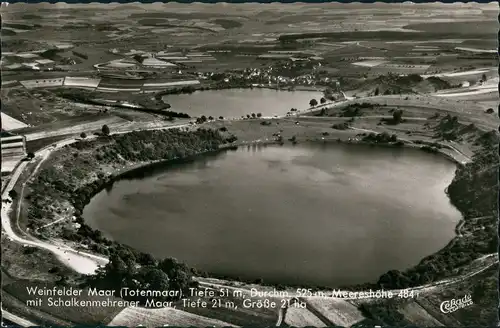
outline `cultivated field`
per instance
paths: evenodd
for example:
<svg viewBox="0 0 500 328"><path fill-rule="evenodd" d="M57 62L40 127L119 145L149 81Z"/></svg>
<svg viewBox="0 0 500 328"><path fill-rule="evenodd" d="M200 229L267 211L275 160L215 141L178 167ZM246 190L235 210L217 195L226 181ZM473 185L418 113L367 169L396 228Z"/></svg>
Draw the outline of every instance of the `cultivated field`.
<svg viewBox="0 0 500 328"><path fill-rule="evenodd" d="M137 326L158 327L165 325L203 327L211 326L218 327L235 327L232 324L225 322L197 315L171 308L154 309L150 309L131 307L123 310L110 321L107 325L114 326L137 327Z"/></svg>
<svg viewBox="0 0 500 328"><path fill-rule="evenodd" d="M27 124L24 123L2 112L1 114L1 118L2 126L1 125L2 130L6 130L7 131L27 127Z"/></svg>

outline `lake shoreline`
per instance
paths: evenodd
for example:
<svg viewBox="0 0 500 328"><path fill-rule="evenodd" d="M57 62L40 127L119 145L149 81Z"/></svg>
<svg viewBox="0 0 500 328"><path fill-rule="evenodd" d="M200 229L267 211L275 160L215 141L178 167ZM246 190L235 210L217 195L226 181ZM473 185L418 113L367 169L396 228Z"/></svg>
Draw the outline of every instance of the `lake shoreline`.
<svg viewBox="0 0 500 328"><path fill-rule="evenodd" d="M244 141L222 146L218 150L198 153L188 157L165 160L160 160L152 162L139 163L123 169L108 177L106 181L98 188L94 189L92 196L87 199L82 207L76 207L82 214L85 206L92 200L92 198L108 186L122 179L149 171L155 167L159 167L176 162L180 162L189 161L206 155L218 153L244 146L257 145L283 145L285 144L292 145L292 142L279 142L275 140L255 140L250 142ZM311 144L315 145L322 144L339 144L355 146L357 145L390 148L410 148L419 150L418 145L406 145L402 147L388 144L376 145L371 143L360 141L348 141L336 139L320 141L318 140L301 140L297 143L304 144ZM225 280L233 281L238 277L229 275L218 275L208 272L208 278L227 279ZM450 155L445 153L440 152L436 155L442 156L457 165L462 165L457 159ZM311 287L311 285L297 285L295 287ZM453 243L453 239L457 238L456 233L452 240L450 240L449 244ZM243 280L247 283L251 283L253 280ZM322 288L334 288L330 286L325 286ZM291 284L281 284L287 286L291 286ZM463 218L456 224L459 225ZM451 202L453 200L447 195ZM447 194L446 190L442 191Z"/></svg>
<svg viewBox="0 0 500 328"><path fill-rule="evenodd" d="M355 137L361 134L355 130L340 131L331 129L328 122L324 123L329 127L328 133L319 128L307 127L305 121L301 121L300 117L294 117L292 118L254 119L236 120L219 120L208 122L198 126L200 128L206 128L222 131L222 127L227 128L223 131L231 131L231 134L237 137L238 142L224 147L234 147L238 145L247 145L259 143L268 144L280 143L275 136L271 136L271 132L281 129L283 135L297 135L296 142L300 143L307 142L330 142L334 141L342 143L353 144L376 144L376 146L383 146L394 147L397 145L364 142ZM141 162L125 167L120 170L115 170L101 181L95 181L88 186L82 186L83 189L88 188L92 189L90 198L87 190L87 196L81 198L85 201L79 203L83 205L73 207L79 212L82 213L84 207L91 199L95 195L114 179L132 170L141 170L151 165L151 162ZM463 167L464 163L455 156L453 152L451 154L440 148L432 148L434 152L441 155L458 164L458 167ZM449 251L457 238L456 237L446 246L437 252L428 256L421 260L419 265L430 259L434 259L437 254L442 254ZM409 143L405 142L403 147L410 147L423 150L422 146L415 143ZM441 279L448 276L452 273L447 271L447 273L437 273L433 279ZM452 203L456 208L456 201L450 193L445 190ZM361 285L364 287L376 287L377 284L370 283ZM168 162L171 160L162 160L157 163ZM319 137L322 132L323 136L327 133L327 137ZM83 218L79 223L84 224ZM351 286L351 288L356 288L360 286ZM203 154L205 152L199 152L198 155ZM457 179L456 175L452 183ZM463 216L464 212L459 209ZM336 118L331 118L334 122ZM268 126L269 121L272 126ZM300 125L296 124L300 121Z"/></svg>
<svg viewBox="0 0 500 328"><path fill-rule="evenodd" d="M164 104L168 104L173 111L187 113L192 117L211 116L215 118L220 117L233 120L242 118L254 114L260 113L265 117L283 117L295 107L297 103L306 105L313 99L319 100L323 97L323 93L320 89L304 88L291 89L285 88L278 88L271 86L234 86L236 87L216 88L203 88L186 92L179 91L175 93L168 94L161 96L161 100ZM217 103L224 98L229 98L235 102L227 102L228 106L217 107ZM311 110L310 106L305 110ZM186 100L189 105L186 105Z"/></svg>
<svg viewBox="0 0 500 328"><path fill-rule="evenodd" d="M230 268L219 268L215 265L211 265L209 261L202 258L198 259L197 260L197 256L192 257L187 250L185 252L181 250L176 249L174 244L172 245L173 249L169 252L158 252L154 246L150 247L146 244L133 239L133 234L123 233L119 233L115 235L114 229L107 225L105 219L108 217L105 215L99 214L99 210L107 211L106 200L103 204L103 198L107 199L106 193L104 193L99 196L99 201L98 201L92 205L91 209L86 210L83 216L90 219L88 223L92 228L97 229L102 229L102 231L106 231L106 236L109 236L113 238L116 237L118 241L125 242L129 241L132 242L131 247L139 247L143 251L153 251L154 256L159 256L159 258L162 256L174 256L181 260L186 260L186 263L191 264L196 268L202 270L207 271L210 277L215 278L227 278L232 277L233 279L239 277L237 271L242 269L236 266L234 271L232 272ZM328 153L330 150L336 153L336 149L346 149L341 152L347 151L352 148L359 149L353 151L356 153L367 151L371 154L370 157L374 156L375 158L380 152L381 158L386 158L385 153L393 153L393 151L387 149L393 148L397 148L390 146L370 147L366 144L353 144L342 146L345 143L339 143L333 140L327 142L323 148L323 143L319 142L301 142L294 146L291 142L286 142L284 147L286 147L283 151L287 153L291 152L291 154L301 150L292 150L295 148L299 149L303 147L307 149L311 146L319 145L319 147L313 147L319 152L317 156L324 152ZM256 279L262 277L267 284L272 283L271 282L279 284L289 285L292 283L298 283L291 277L287 277L286 274L283 277L282 281L279 280L279 274L277 277L273 277L273 274L269 273L269 278L267 275L266 270L266 265L263 264L263 267L259 269L253 269L249 267L253 271L247 271L247 274L239 273L244 277L246 282L251 282ZM451 167L451 171L448 171L446 180L448 180L443 183L443 187L439 191L435 191L438 196L443 195L441 198L439 199L446 198L445 203L449 198L446 196L444 196L444 185L448 185L448 184L453 176L454 170L454 166L446 163L448 162L443 160L443 161L439 158L434 158L434 156L430 155L423 154L422 156L426 159L432 163L436 161L438 167L440 167L440 163L444 162L447 167ZM437 240L434 237L435 244L438 245L434 248L430 247L426 248L426 250L432 251L441 249L441 246L443 246L455 236L452 230L455 223L449 225L447 224L445 229L441 235L444 237ZM328 285L328 279L326 280L323 279L323 275L318 275L318 281L320 282L315 282L314 277L310 277L306 274L303 276L308 278L304 279L304 283L308 285L315 284L321 284L322 280L325 286L338 286L338 284L345 280L339 275L340 280L332 279ZM414 159L420 158L419 153L414 149L409 149L409 153L403 148L399 148L399 150L393 150L398 154L399 152L401 157L409 156L412 158L417 157ZM157 174L161 174L164 178L168 177L170 168L167 165L164 170L156 170L150 167L145 168L146 171L154 170L153 177ZM431 252L422 251L410 258L414 261L407 261L411 263L412 262L419 260L423 257L431 253ZM165 224L158 222L158 229L167 231L165 235L167 239L169 239L168 224ZM147 174L143 177L140 172L137 176L138 179L143 178L147 181L151 180L151 184L156 179ZM110 216L109 219L113 221L115 226L119 225L120 221L120 217L114 217ZM134 230L132 226L128 226L128 219L125 219L124 223L124 227L120 229ZM364 276L371 278L365 281L370 281L372 279L378 279L379 274L374 275L365 274ZM182 167L175 163L175 167L171 173L176 176L176 170L181 169L182 171ZM362 280L356 279L346 279L345 281L352 281L356 283L366 282ZM110 200L113 199L113 207L119 204L116 197L111 197ZM121 189L122 184L119 184L117 190L115 191L119 196L121 193L122 187ZM131 186L141 186L144 184L140 182L132 182ZM381 274L385 272L384 268L391 269L391 265L385 266L381 265L382 270ZM240 151L246 152L247 147L243 146L244 147L240 147ZM276 151L281 152L280 148L279 146L275 147L273 146L271 149L277 148ZM274 267L273 263L268 260L263 263L269 263L269 265ZM191 165L189 161L186 167L189 172ZM186 218L196 218L200 214L193 216L186 216ZM130 218L137 217L132 214L132 212L126 212L131 214ZM395 263L399 268L404 268L407 266L400 266L399 264ZM165 207L166 213L164 214L169 213L168 208L170 207ZM219 274L214 274L210 269L210 268L218 273ZM421 206L422 210L426 210L426 206ZM154 215L159 215L158 217L162 216L161 212ZM155 235L155 239L159 239L159 235ZM123 182L128 186L129 186L129 182ZM193 199L197 199L194 193L193 195ZM235 231L239 231L238 227L235 227ZM219 159L214 158L217 164ZM200 222L200 228L204 223ZM228 154L231 159L233 155ZM227 155L222 155L223 159ZM211 161L211 157L206 160ZM201 159L202 164L205 159ZM159 191L163 188L159 186ZM444 240L443 244L439 240ZM386 149L377 149L379 148L388 148ZM271 150L271 153L274 153L274 150ZM132 190L135 190L135 187L132 187ZM205 158L204 154L200 155ZM331 226L330 225L330 229L335 227ZM246 170L242 168L242 172ZM144 200L144 204L146 204L146 200ZM436 227L440 227L439 223ZM171 247L166 247L167 250ZM410 237L412 235L406 234ZM137 189L142 191L142 186L141 189ZM150 192L149 188L146 189ZM262 149L266 149L263 146ZM372 151L371 148L375 148ZM164 164L168 165L168 162ZM268 178L272 178L270 175ZM395 180L394 183L398 183ZM149 208L146 205L145 208ZM180 229L178 226L176 229ZM158 231L157 229L152 231ZM408 255L412 255L409 252ZM241 263L244 265L246 263ZM257 149L260 149L258 146ZM256 152L259 153L259 150ZM452 221L455 222L455 219ZM203 228L200 229L203 231ZM201 198L202 200L205 198ZM261 155L254 155L257 156ZM127 192L124 193L128 194ZM209 254L206 255L210 256ZM432 171L432 165L431 168Z"/></svg>

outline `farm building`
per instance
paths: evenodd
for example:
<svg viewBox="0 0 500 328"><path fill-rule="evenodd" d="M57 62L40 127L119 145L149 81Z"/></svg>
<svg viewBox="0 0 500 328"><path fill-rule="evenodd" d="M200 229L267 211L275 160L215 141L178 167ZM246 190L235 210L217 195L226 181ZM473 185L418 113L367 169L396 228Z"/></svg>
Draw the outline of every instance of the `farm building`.
<svg viewBox="0 0 500 328"><path fill-rule="evenodd" d="M258 56L257 58L260 59L272 59L277 60L290 59L291 55L285 54L278 54L270 53L268 54L263 54Z"/></svg>

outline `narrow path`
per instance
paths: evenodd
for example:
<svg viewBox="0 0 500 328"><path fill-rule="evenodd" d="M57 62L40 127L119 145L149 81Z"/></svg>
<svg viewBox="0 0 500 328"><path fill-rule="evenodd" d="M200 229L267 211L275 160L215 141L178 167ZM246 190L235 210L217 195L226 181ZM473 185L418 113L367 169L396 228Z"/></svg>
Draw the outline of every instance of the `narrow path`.
<svg viewBox="0 0 500 328"><path fill-rule="evenodd" d="M41 229L43 229L47 227L51 226L58 223L62 221L68 220L70 218L68 217L62 217L52 222L42 226L36 229L35 232L37 232ZM19 211L18 212L19 214Z"/></svg>

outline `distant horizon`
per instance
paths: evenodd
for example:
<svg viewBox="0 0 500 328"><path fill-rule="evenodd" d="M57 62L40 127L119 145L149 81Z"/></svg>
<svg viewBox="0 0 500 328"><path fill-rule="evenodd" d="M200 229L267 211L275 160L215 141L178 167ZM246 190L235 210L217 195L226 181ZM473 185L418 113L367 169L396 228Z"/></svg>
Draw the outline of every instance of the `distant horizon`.
<svg viewBox="0 0 500 328"><path fill-rule="evenodd" d="M6 3L9 7L27 5L31 7L40 6L42 7L47 5L59 7L58 9L63 9L73 7L86 7L121 6L125 5L141 7L158 6L166 7L188 5L191 7L194 5L201 5L246 6L263 5L280 7L283 6L298 5L331 6L359 6L366 7L371 5L378 6L382 6L401 5L418 7L419 6L433 6L437 7L442 6L479 7L497 6L493 10L498 9L498 2L441 2L408 1L400 2L383 2L379 1L375 2L370 1L342 2L329 2L317 0L294 2L281 2L277 1L267 2L250 1L246 2L229 2L207 1L192 1L186 0L184 1L176 1L164 3L160 2L143 3L135 1L133 2L114 2L104 3L94 2L84 3L84 1L78 1L78 3L59 2L55 3L43 1L43 2L28 3L20 1L2 2L2 7L7 8Z"/></svg>

